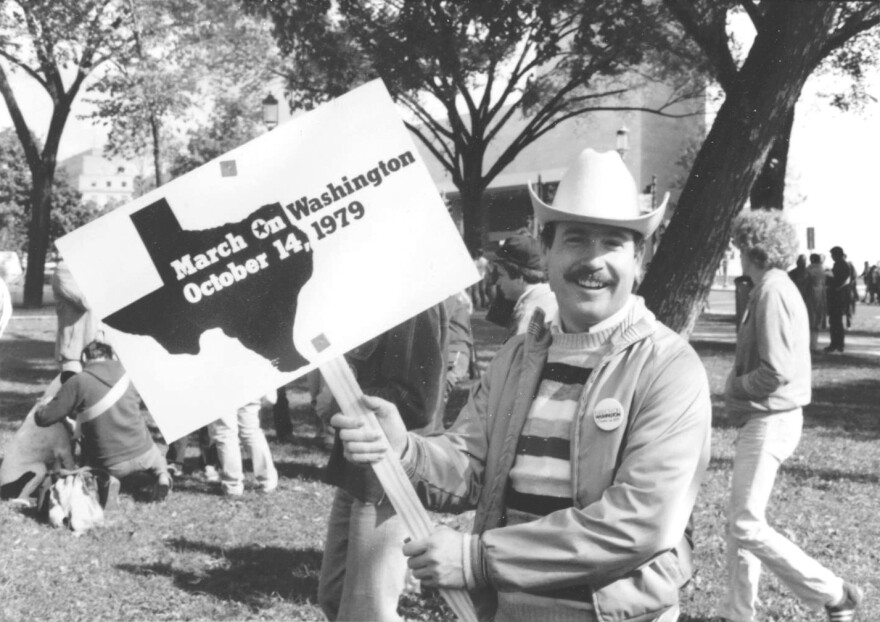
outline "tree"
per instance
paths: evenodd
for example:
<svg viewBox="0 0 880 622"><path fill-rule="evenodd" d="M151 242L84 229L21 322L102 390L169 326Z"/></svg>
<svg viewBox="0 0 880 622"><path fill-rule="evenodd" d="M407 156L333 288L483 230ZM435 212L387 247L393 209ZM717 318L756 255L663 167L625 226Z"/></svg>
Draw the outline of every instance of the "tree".
<svg viewBox="0 0 880 622"><path fill-rule="evenodd" d="M183 118L194 117L194 109L210 112L214 100L239 97L257 111L259 104L257 95L272 77L272 67L277 61L277 49L268 31L268 24L244 14L238 5L197 0L127 0L133 44L122 54L118 54L93 89L98 95L89 101L98 107L92 116L110 128L108 149L112 154L130 157L151 150L154 167L154 188L163 184L163 167L169 158L168 130Z"/></svg>
<svg viewBox="0 0 880 622"><path fill-rule="evenodd" d="M757 35L741 67L735 64L726 33L726 16L735 3L707 1L664 0L664 5L713 66L726 95L708 136L696 157L672 219L639 292L660 319L675 330L690 334L697 317L700 303L708 294L715 272L729 241L732 219L741 210L777 136L784 130L806 81L822 61L848 41L880 24L880 6L875 3L829 3L816 0L799 2L779 0L756 3L746 0L739 2L757 24Z"/></svg>
<svg viewBox="0 0 880 622"><path fill-rule="evenodd" d="M0 132L0 248L24 253L27 248L28 238L27 234L31 208L30 197L30 173L26 164L22 147L13 130L8 127ZM50 243L70 231L88 222L103 212L99 207L82 203L81 193L71 184L65 171L58 171L53 188L52 202L55 207L50 216L49 235Z"/></svg>
<svg viewBox="0 0 880 622"><path fill-rule="evenodd" d="M667 54L672 33L657 19L657 2L634 3L617 0L496 0L485 2L456 2L452 0L387 1L241 0L249 10L272 16L279 45L292 61L287 84L293 107L307 107L348 90L361 81L381 77L391 93L413 116L407 125L450 174L462 197L465 242L472 250L487 243L487 216L481 198L486 187L524 148L567 119L596 110L646 109L639 104L627 104L624 96L644 81L661 77L674 87L669 101L649 111L665 114L674 103L685 100L702 86L682 56ZM487 148L505 125L518 118L527 119L523 128L492 163L486 161Z"/></svg>
<svg viewBox="0 0 880 622"><path fill-rule="evenodd" d="M46 255L49 245L53 186L56 175L57 154L62 134L73 104L86 78L116 52L126 39L124 28L125 9L113 0L9 0L0 8L0 60L0 91L7 106L31 176L29 196L31 206L27 248L28 260L24 291L24 305L30 307L41 306ZM51 117L42 147L24 117L17 97L9 81L9 71L20 71L33 80L46 92L51 102Z"/></svg>
<svg viewBox="0 0 880 622"><path fill-rule="evenodd" d="M260 134L261 126L258 117L261 111L257 107L236 98L221 100L209 123L190 131L186 150L178 153L172 162L169 172L172 178L180 176L250 140Z"/></svg>

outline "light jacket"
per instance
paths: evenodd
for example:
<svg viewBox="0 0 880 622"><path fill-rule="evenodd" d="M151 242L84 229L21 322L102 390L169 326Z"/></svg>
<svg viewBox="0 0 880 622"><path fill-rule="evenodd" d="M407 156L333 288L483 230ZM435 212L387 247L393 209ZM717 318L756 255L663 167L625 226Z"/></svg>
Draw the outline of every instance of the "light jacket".
<svg viewBox="0 0 880 622"><path fill-rule="evenodd" d="M95 339L100 329L99 319L91 311L65 262L60 260L52 277L52 289L56 304L56 311L58 319L58 327L56 336L55 357L63 371L80 371L82 367L80 361L81 352L86 345Z"/></svg>
<svg viewBox="0 0 880 622"><path fill-rule="evenodd" d="M744 317L738 331L734 366L728 379L725 395L726 405L735 425L743 425L750 416L764 416L777 412L789 411L809 404L811 397L811 356L809 350L809 323L805 304L797 288L785 272L779 269L770 269L751 292Z"/></svg>
<svg viewBox="0 0 880 622"><path fill-rule="evenodd" d="M423 502L433 510L458 512L476 507L474 533L479 534L491 588L472 592L481 620L491 620L496 606L495 590L541 592L576 586L588 587L599 621L651 621L678 602L678 590L691 576L690 550L683 537L709 457L711 406L706 372L695 352L684 340L657 321L638 297L631 311L606 344L600 363L594 368L583 389L572 426L570 457L573 507L518 525L506 527L505 495L519 437L538 387L552 337L541 313L536 314L526 334L512 338L496 355L453 427L443 435L423 438L411 435L403 464ZM624 412L620 426L603 432L594 420L597 404L615 399Z"/></svg>

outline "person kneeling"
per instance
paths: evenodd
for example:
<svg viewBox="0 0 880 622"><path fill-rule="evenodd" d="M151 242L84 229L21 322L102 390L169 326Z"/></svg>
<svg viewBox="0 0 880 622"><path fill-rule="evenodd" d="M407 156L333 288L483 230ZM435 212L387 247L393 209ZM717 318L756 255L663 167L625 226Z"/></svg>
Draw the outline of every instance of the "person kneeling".
<svg viewBox="0 0 880 622"><path fill-rule="evenodd" d="M155 500L163 500L171 489L172 483L165 459L153 440L145 421L140 412L140 397L121 364L116 358L110 345L94 340L84 348L82 355L84 369L65 383L52 401L36 413L35 420L40 427L49 426L68 417L75 419L80 430L82 446L81 460L83 464L102 471L119 480L135 479L146 471L155 478Z"/></svg>

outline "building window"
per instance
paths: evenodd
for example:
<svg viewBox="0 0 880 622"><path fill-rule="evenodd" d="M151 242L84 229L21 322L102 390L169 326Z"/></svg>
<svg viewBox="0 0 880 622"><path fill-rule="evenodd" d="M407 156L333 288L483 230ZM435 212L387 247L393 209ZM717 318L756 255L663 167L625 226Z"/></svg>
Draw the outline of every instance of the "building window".
<svg viewBox="0 0 880 622"><path fill-rule="evenodd" d="M121 184L122 188L127 187L127 181L122 181Z"/></svg>
<svg viewBox="0 0 880 622"><path fill-rule="evenodd" d="M108 188L112 187L112 182L107 180L106 185Z"/></svg>
<svg viewBox="0 0 880 622"><path fill-rule="evenodd" d="M91 187L95 187L97 186L97 182L96 181L92 181L94 182L91 182Z"/></svg>

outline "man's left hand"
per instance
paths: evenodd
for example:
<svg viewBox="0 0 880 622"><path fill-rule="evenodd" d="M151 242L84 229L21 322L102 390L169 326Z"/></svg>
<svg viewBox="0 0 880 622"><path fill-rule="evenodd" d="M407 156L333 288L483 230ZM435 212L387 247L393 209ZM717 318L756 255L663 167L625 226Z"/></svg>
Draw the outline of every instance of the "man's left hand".
<svg viewBox="0 0 880 622"><path fill-rule="evenodd" d="M404 544L403 553L409 558L408 565L412 570L414 577L420 580L423 587L460 589L465 587L465 570L462 566L462 546L466 535L447 527L441 526L426 538Z"/></svg>

